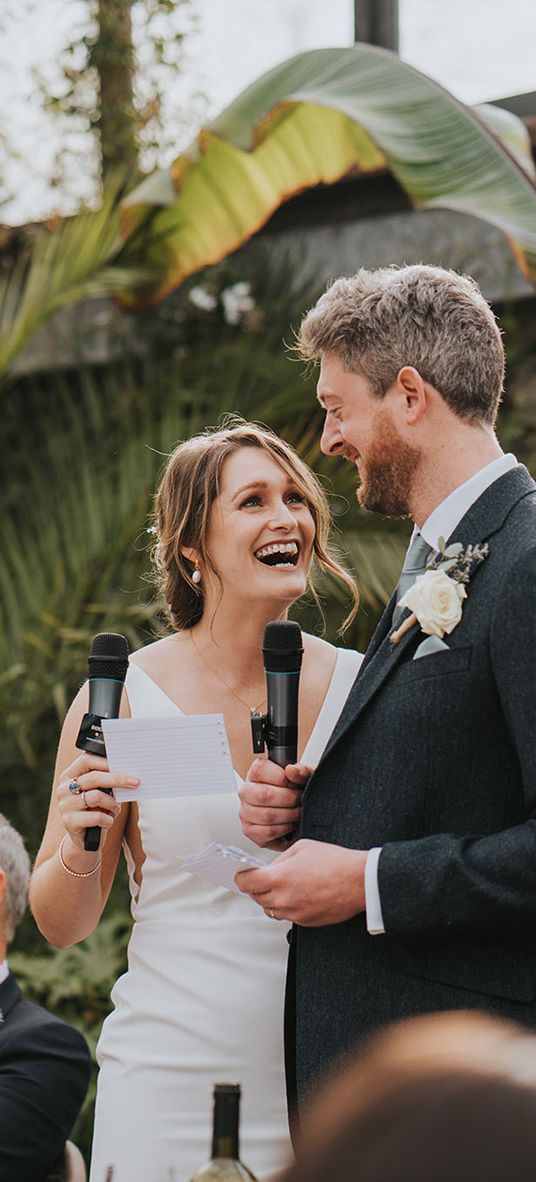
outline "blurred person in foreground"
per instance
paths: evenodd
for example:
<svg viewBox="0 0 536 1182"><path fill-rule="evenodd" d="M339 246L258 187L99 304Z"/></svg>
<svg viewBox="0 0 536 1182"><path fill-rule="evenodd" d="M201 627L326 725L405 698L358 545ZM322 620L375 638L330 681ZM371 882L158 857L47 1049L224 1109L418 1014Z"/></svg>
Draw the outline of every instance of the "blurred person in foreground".
<svg viewBox="0 0 536 1182"><path fill-rule="evenodd" d="M299 340L302 356L320 361L318 398L325 412L322 452L354 464L361 480L357 498L365 509L387 516L411 518L415 528L398 585L372 639L362 667L315 772L281 769L268 761L255 762L241 791L244 833L268 849L286 821L299 839L267 868L239 873L236 881L265 909L294 924L288 992L296 1001L296 1062L298 1095L305 1096L333 1062L378 1025L422 1012L481 1008L535 1026L536 1020L536 484L514 456L503 454L494 429L503 386L504 348L494 315L474 281L442 268L419 265L358 272L352 279L337 279L303 320ZM299 827L295 820L299 783L306 784Z"/></svg>
<svg viewBox="0 0 536 1182"><path fill-rule="evenodd" d="M472 1012L450 1013L400 1021L366 1044L351 1066L329 1081L306 1112L295 1161L279 1182L432 1182L528 1182L536 1176L536 1038L515 1024Z"/></svg>
<svg viewBox="0 0 536 1182"><path fill-rule="evenodd" d="M42 1182L61 1156L67 1138L86 1094L91 1068L90 1056L85 1041L79 1032L41 1007L22 999L15 977L9 970L6 958L7 948L25 911L30 871L30 862L21 837L0 814L0 1182Z"/></svg>
<svg viewBox="0 0 536 1182"><path fill-rule="evenodd" d="M202 794L192 774L177 767L177 786L188 794L118 805L100 789L129 783L128 773L112 776L104 759L79 752L74 743L89 700L86 684L70 708L61 736L48 822L32 879L31 904L40 929L56 945L80 941L99 924L123 849L129 869L134 923L128 954L128 970L113 988L114 1011L105 1021L96 1054L100 1065L90 1182L103 1182L111 1165L115 1182L188 1177L206 1156L210 1142L210 1090L215 1080L239 1080L243 1088L241 1135L245 1160L263 1182L281 1168L289 1156L282 1033L287 927L266 916L242 894L182 870L182 857L214 842L244 846L257 853L241 836L238 792ZM171 625L167 635L132 654L123 695L122 712L141 718L223 713L238 788L252 758L251 709L264 707L266 688L262 646L266 622L285 618L289 609L307 591L314 568L331 572L355 595L354 582L329 554L329 510L320 484L292 448L267 429L245 423L205 432L180 444L168 459L156 497L154 526L158 580ZM361 663L360 655L304 633L298 732L301 758L317 762ZM84 850L85 829L96 824L102 827L101 849L95 853Z"/></svg>

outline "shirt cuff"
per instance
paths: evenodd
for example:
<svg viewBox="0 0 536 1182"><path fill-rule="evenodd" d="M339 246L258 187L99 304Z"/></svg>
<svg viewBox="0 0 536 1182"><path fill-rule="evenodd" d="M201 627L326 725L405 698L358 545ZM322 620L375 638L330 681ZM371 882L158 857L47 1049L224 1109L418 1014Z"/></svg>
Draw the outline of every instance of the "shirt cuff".
<svg viewBox="0 0 536 1182"><path fill-rule="evenodd" d="M367 927L369 934L374 935L385 934L379 889L378 876L378 865L382 847L369 849L365 866L365 877L364 881L365 891L366 915Z"/></svg>

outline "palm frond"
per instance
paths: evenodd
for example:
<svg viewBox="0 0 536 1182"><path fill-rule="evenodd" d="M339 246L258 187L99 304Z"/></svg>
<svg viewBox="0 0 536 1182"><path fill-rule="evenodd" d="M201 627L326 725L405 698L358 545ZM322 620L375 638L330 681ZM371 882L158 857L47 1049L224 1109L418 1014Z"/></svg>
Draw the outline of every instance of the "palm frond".
<svg viewBox="0 0 536 1182"><path fill-rule="evenodd" d="M38 229L27 258L23 256L0 282L0 384L29 340L45 322L66 306L87 299L109 295L117 286L120 273L127 290L132 291L146 283L151 273L149 264L129 266L127 262L118 266L112 265L122 244L119 232L119 203L122 192L121 179L116 177L105 189L102 205L98 210L85 212L64 221L52 230Z"/></svg>

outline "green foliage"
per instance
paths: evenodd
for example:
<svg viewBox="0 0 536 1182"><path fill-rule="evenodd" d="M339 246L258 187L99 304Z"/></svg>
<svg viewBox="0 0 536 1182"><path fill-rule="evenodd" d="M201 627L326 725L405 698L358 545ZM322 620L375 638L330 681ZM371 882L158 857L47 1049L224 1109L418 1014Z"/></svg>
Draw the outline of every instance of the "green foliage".
<svg viewBox="0 0 536 1182"><path fill-rule="evenodd" d="M305 379L300 365L288 362L283 343L319 290L315 279L305 272L302 260L269 246L226 262L204 274L195 286L208 293L208 309L200 308L193 284L133 323L131 358L102 368L86 368L24 378L6 388L4 399L4 442L0 542L0 701L4 727L0 758L4 811L23 834L33 856L37 850L45 822L56 745L62 716L85 671L90 636L105 629L124 631L133 649L151 639L163 623L149 583L151 537L146 531L153 492L163 460L174 444L232 410L275 426L322 470L339 524L352 525L347 550L367 565L365 602L370 615L362 617L349 642L369 630L396 577L395 550L402 550L398 527L380 540L377 527L358 534L363 517L355 504L353 468L342 464L332 474L318 451L319 414L314 397L314 374ZM115 886L106 916L93 936L76 948L46 951L28 916L19 933L19 951L10 958L26 994L80 1027L93 1047L109 1003L110 988L121 969L130 922L124 871ZM328 632L332 638L349 607L347 595L331 578L322 585ZM88 1150L94 1084L73 1136ZM305 603L298 613L306 626L319 630L323 624L313 603Z"/></svg>
<svg viewBox="0 0 536 1182"><path fill-rule="evenodd" d="M302 257L266 241L207 270L155 309L139 315L132 323L129 358L100 368L86 367L20 379L5 390L3 405L3 483L0 493L0 711L5 724L0 756L4 811L23 834L32 855L36 852L45 822L53 764L61 718L85 671L90 636L103 629L125 632L133 648L149 641L163 624L149 581L151 536L146 534L153 494L163 460L174 445L232 410L272 426L296 446L323 479L336 524L336 541L359 580L362 607L344 642L363 649L398 577L409 525L383 521L360 510L355 499L355 467L319 455L320 413L314 396L315 374L290 359L283 342L292 345L294 327L320 292L316 277L308 273ZM46 952L29 919L18 936L22 951L10 957L26 994L81 1027L93 1046L109 1003L109 989L122 968L130 923L124 872L114 889L106 916L93 936L76 948ZM320 582L328 638L333 640L349 606L347 594L333 578ZM313 602L303 602L294 613L311 632L323 626ZM91 1096L75 1132L75 1139L86 1147L90 1138Z"/></svg>
<svg viewBox="0 0 536 1182"><path fill-rule="evenodd" d="M305 273L302 260L268 246L226 261L135 322L136 339L144 344L130 360L101 369L88 369L21 380L4 395L6 452L0 548L0 699L5 731L0 757L6 811L25 833L34 852L42 829L60 720L84 672L90 637L99 630L123 630L134 648L147 641L160 625L159 610L148 585L150 538L146 530L152 495L163 460L174 444L232 410L273 426L294 444L323 477L352 566L356 564L365 609L346 642L363 644L395 581L407 529L392 524L380 539L377 522L357 509L354 470L350 464L329 462L319 454L320 412L314 397L314 374L304 379L303 366L289 363L282 341L318 293L316 281ZM323 584L328 633L333 638L350 604L331 579ZM315 607L304 603L297 614L313 631L323 627ZM209 307L199 307L200 289Z"/></svg>
<svg viewBox="0 0 536 1182"><path fill-rule="evenodd" d="M536 185L528 135L523 123L510 113L489 107L468 108L428 77L389 52L361 43L347 47L309 50L280 63L252 83L175 158L170 167L146 178L124 201L125 259L151 261L159 278L143 292L123 294L125 306L143 307L162 298L205 264L222 258L248 240L291 195L320 184L332 184L343 177L389 169L415 208L444 208L473 215L499 228L509 240L520 268L536 282Z"/></svg>
<svg viewBox="0 0 536 1182"><path fill-rule="evenodd" d="M507 364L507 378L505 396L500 418L502 443L504 448L513 451L521 462L525 463L534 475L536 471L536 334L535 321L536 300L528 299L497 309L505 341Z"/></svg>
<svg viewBox="0 0 536 1182"><path fill-rule="evenodd" d="M32 251L4 278L0 292L0 377L3 381L3 483L0 494L0 712L5 723L0 758L4 809L35 855L45 822L56 744L63 714L84 673L91 635L102 630L122 631L133 649L151 639L163 624L149 584L151 539L146 530L153 492L163 460L173 446L231 410L274 427L322 477L330 500L339 548L359 580L362 608L345 641L363 649L398 577L409 526L379 521L360 510L355 500L355 467L325 459L319 451L321 412L314 398L315 376L290 360L283 343L292 344L292 329L319 293L318 280L306 270L303 258L266 240L200 273L156 309L139 315L129 331L129 356L100 368L87 366L14 380L12 363L38 328L55 312L79 300L147 283L147 240L137 237L142 267L121 269L118 209L121 181L108 189L102 209L65 223L55 234L40 233ZM75 948L46 950L27 916L10 960L25 994L82 1029L93 1050L110 1002L110 989L124 966L130 924L124 870L115 883L107 914L94 934ZM520 199L505 227L533 250L534 232L525 228L525 217L533 213L534 188L472 116L453 110L454 99L426 89L456 162L458 189L453 202L469 201L480 192L466 155L474 165L474 147L500 169L495 187L483 167L491 220L498 221L497 204L505 192ZM382 147L395 172L420 201L441 204L440 194L430 188L434 176L444 180L444 160L433 134L432 104L423 105L412 147L399 121L410 118L396 99L385 124L386 58L372 55L378 66L375 106L365 85L368 108L385 126ZM314 95L302 94L315 148L341 148L345 123L354 121L349 158L377 167L380 151L355 125L359 96L354 85L352 111L323 114L324 145L314 118ZM333 640L349 605L346 591L331 577L320 581L327 637ZM521 400L507 400L503 435L526 449L524 459L535 459ZM159 211L149 223L150 249L169 254L176 209ZM272 121L270 129L288 149L298 102ZM94 1082L73 1136L87 1150L90 1139ZM86 66L101 73L105 44L85 31ZM297 605L294 615L312 632L324 624L310 601ZM143 0L151 19L173 12L173 0ZM252 109L241 102L230 112L250 134ZM432 158L426 167L414 146L421 134L431 142ZM412 154L412 160L394 160L392 138ZM159 32L153 45L163 61L170 46ZM290 152L294 180L303 181L299 160ZM454 124L466 132L463 157ZM341 139L329 137L336 122ZM70 102L76 106L74 73ZM346 65L338 81L348 82Z"/></svg>
<svg viewBox="0 0 536 1182"><path fill-rule="evenodd" d="M127 287L131 289L147 281L149 267L124 267L113 265L120 247L118 207L122 192L123 175L117 174L108 181L101 207L96 211L86 211L51 230L42 228L37 231L27 254L23 253L10 269L0 277L0 388L5 388L11 366L28 342L45 322L62 309L84 299L106 296L117 284L118 270L123 272Z"/></svg>
<svg viewBox="0 0 536 1182"><path fill-rule="evenodd" d="M64 1019L84 1032L93 1051L104 1018L110 1009L109 996L111 987L125 966L125 956L131 925L125 916L113 916L102 920L96 931L80 944L55 951L49 948L40 955L14 951L10 952L10 966L17 977L27 999L61 1013Z"/></svg>

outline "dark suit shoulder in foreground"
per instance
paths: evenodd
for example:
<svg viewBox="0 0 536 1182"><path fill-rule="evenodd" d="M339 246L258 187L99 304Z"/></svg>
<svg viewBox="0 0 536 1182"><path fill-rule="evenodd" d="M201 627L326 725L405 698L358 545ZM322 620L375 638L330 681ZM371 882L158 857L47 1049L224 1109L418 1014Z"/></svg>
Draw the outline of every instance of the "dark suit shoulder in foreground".
<svg viewBox="0 0 536 1182"><path fill-rule="evenodd" d="M60 1156L86 1093L91 1067L89 1052L83 1036L79 1032L39 1006L23 1000L14 977L12 973L0 987L0 1005L3 1017L0 1027L0 1182L41 1182L47 1171Z"/></svg>

